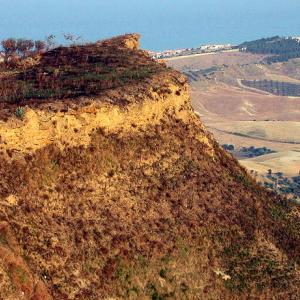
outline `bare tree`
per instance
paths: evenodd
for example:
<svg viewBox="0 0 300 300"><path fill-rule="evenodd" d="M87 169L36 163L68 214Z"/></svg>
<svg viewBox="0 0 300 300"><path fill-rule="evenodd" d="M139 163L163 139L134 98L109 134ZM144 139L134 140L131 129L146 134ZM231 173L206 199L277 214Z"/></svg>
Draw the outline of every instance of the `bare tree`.
<svg viewBox="0 0 300 300"><path fill-rule="evenodd" d="M3 40L1 43L3 49L6 56L8 56L16 53L17 49L17 40L15 39L10 38L10 39Z"/></svg>
<svg viewBox="0 0 300 300"><path fill-rule="evenodd" d="M55 39L56 38L55 35L52 34L46 37L46 49L49 50L50 50L54 48L56 44Z"/></svg>
<svg viewBox="0 0 300 300"><path fill-rule="evenodd" d="M65 40L69 42L73 45L75 45L81 38L81 36L77 36L69 33L65 34L64 35Z"/></svg>
<svg viewBox="0 0 300 300"><path fill-rule="evenodd" d="M33 48L34 48L34 44L33 40L19 39L17 41L17 50L22 58L28 57L30 53Z"/></svg>

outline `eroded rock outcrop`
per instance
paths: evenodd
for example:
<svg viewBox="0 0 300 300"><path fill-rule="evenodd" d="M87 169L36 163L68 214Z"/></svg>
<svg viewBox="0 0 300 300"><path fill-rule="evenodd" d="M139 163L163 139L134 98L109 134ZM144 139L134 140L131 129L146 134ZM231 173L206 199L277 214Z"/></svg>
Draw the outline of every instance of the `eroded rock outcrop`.
<svg viewBox="0 0 300 300"><path fill-rule="evenodd" d="M140 42L139 42L141 35L136 33L137 34L128 34L121 36L116 37L111 39L107 41L100 41L99 40L98 45L104 46L109 45L113 45L119 47L124 47L133 50L138 50L140 47Z"/></svg>

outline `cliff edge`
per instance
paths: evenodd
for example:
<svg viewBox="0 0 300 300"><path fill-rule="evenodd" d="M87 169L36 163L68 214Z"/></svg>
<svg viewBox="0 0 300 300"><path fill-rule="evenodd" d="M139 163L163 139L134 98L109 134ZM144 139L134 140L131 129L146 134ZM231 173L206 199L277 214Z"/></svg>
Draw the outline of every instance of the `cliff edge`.
<svg viewBox="0 0 300 300"><path fill-rule="evenodd" d="M300 217L298 208L261 188L247 173L232 156L223 151L191 109L188 82L181 74L149 58L145 52L138 49L138 35L126 35L94 44L57 48L42 55L34 66L2 75L0 88L0 299L268 299L299 299Z"/></svg>

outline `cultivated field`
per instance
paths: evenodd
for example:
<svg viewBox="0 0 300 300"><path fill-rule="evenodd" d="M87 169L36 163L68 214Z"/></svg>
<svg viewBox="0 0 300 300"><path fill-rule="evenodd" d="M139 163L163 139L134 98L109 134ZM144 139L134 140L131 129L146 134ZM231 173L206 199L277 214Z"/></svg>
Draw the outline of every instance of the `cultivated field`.
<svg viewBox="0 0 300 300"><path fill-rule="evenodd" d="M221 52L219 53L213 53L202 55L187 57L176 57L176 59L172 59L166 60L167 64L179 70L188 69L203 69L218 65L230 65L243 64L258 63L266 56L260 55L252 55L247 53L237 52Z"/></svg>
<svg viewBox="0 0 300 300"><path fill-rule="evenodd" d="M300 122L282 121L235 121L233 122L207 123L212 128L217 129L235 135L243 136L255 139L292 144L300 144Z"/></svg>
<svg viewBox="0 0 300 300"><path fill-rule="evenodd" d="M300 150L298 151L284 151L277 153L270 154L249 159L245 160L241 160L240 163L247 168L251 170L256 170L259 175L263 175L267 173L269 169L275 170L274 166L276 166L276 172L281 172L285 174L285 176L290 177L295 176L299 174L300 166Z"/></svg>
<svg viewBox="0 0 300 300"><path fill-rule="evenodd" d="M300 169L300 97L293 97L274 95L262 90L254 89L242 85L241 80L269 80L278 81L290 84L300 84L300 59L296 59L283 63L277 63L269 65L262 63L264 56L237 52L231 53L220 53L203 56L185 58L167 61L168 65L186 73L197 74L197 78L191 78L191 90L193 107L209 129L215 136L220 144L233 144L236 148L247 147L266 147L277 152L275 153L240 161L244 166L261 174L265 173L270 168L275 171L282 172L287 176L297 176Z"/></svg>
<svg viewBox="0 0 300 300"><path fill-rule="evenodd" d="M224 121L256 120L261 121L268 120L291 121L300 121L300 98L278 96L274 95L267 95L262 92L256 92L225 84L221 82L211 83L207 86L202 85L201 82L192 83L192 102L195 109L205 121L211 121L215 122Z"/></svg>

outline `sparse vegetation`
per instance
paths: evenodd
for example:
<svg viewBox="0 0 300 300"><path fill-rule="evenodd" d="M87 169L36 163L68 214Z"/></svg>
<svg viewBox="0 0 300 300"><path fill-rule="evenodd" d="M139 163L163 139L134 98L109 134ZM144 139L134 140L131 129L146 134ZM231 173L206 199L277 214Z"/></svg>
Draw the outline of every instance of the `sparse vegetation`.
<svg viewBox="0 0 300 300"><path fill-rule="evenodd" d="M65 98L96 95L107 89L111 89L130 84L135 82L144 80L163 70L162 66L154 62L144 63L146 58L142 52L133 52L124 48L114 52L115 46L100 46L92 45L63 47L56 48L43 54L40 63L29 68L23 71L17 72L15 75L2 78L0 84L0 101L12 103L34 99ZM27 56L34 43L25 41L21 51L16 40L12 40L8 43L7 50L7 55L12 55L18 51ZM36 43L41 52L45 47L51 48L52 37L46 44ZM68 34L67 38L73 40Z"/></svg>
<svg viewBox="0 0 300 300"><path fill-rule="evenodd" d="M246 187L250 187L252 184L253 183L251 179L245 174L240 174L236 176L236 180L241 183Z"/></svg>
<svg viewBox="0 0 300 300"><path fill-rule="evenodd" d="M230 144L223 144L222 147L227 151L231 153L238 158L251 158L269 154L274 153L276 152L266 147L260 147L256 148L255 146L245 147L241 147L240 149L236 149L234 145Z"/></svg>
<svg viewBox="0 0 300 300"><path fill-rule="evenodd" d="M288 288L290 282L292 281L295 270L295 266L286 262L283 266L277 262L276 258L272 257L272 253L267 253L262 249L255 253L253 253L251 247L244 247L248 242L242 240L225 248L222 254L227 267L225 273L230 275L230 279L225 282L225 286L232 291L240 293L254 289L261 291L267 288L272 288L284 291L284 290ZM260 277L260 281L256 279Z"/></svg>
<svg viewBox="0 0 300 300"><path fill-rule="evenodd" d="M262 184L267 188L273 190L277 193L287 196L293 200L299 202L300 196L300 176L296 176L291 178L285 177L283 172L277 172L273 173L271 169L270 169L265 176L267 180Z"/></svg>
<svg viewBox="0 0 300 300"><path fill-rule="evenodd" d="M27 272L21 267L20 266L16 266L12 271L12 273L14 273L17 277L21 284L26 284L29 280Z"/></svg>
<svg viewBox="0 0 300 300"><path fill-rule="evenodd" d="M0 246L1 244L4 245L2 244L7 245L8 244L6 235L2 232L0 230Z"/></svg>

